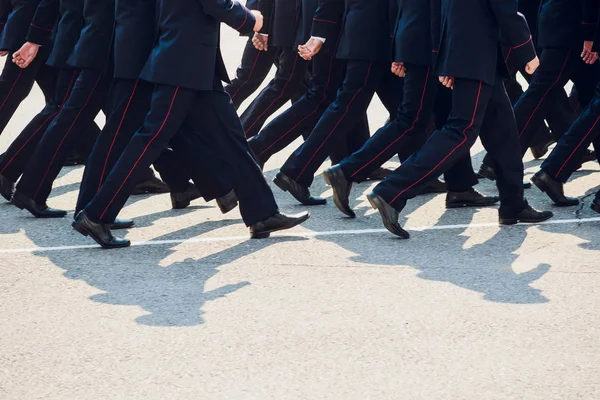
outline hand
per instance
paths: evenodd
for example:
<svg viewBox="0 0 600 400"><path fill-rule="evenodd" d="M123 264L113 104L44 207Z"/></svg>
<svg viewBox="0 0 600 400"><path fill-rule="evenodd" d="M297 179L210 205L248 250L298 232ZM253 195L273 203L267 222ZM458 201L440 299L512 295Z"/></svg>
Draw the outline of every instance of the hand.
<svg viewBox="0 0 600 400"><path fill-rule="evenodd" d="M529 75L533 75L535 71L536 71L540 64L539 58L536 55L535 58L526 64L525 69L525 70Z"/></svg>
<svg viewBox="0 0 600 400"><path fill-rule="evenodd" d="M267 51L268 49L268 36L263 34L257 33L255 33L252 39L252 42L256 49L260 51Z"/></svg>
<svg viewBox="0 0 600 400"><path fill-rule="evenodd" d="M257 10L250 10L250 11L254 16L256 21L255 24L254 29L253 27L254 32L258 32L262 29L263 25L263 16L261 12Z"/></svg>
<svg viewBox="0 0 600 400"><path fill-rule="evenodd" d="M581 54L581 57L586 64L594 64L598 59L598 53L592 51L593 46L594 42L592 41L585 41L584 43L583 50Z"/></svg>
<svg viewBox="0 0 600 400"><path fill-rule="evenodd" d="M27 68L36 57L38 53L40 45L35 44L30 42L26 42L20 49L13 53L13 62L22 69Z"/></svg>
<svg viewBox="0 0 600 400"><path fill-rule="evenodd" d="M0 51L0 57L6 57L8 55L8 51Z"/></svg>
<svg viewBox="0 0 600 400"><path fill-rule="evenodd" d="M323 45L322 41L317 39L311 38L305 45L301 45L298 47L299 53L302 58L306 60L311 60L314 56L318 54L321 49Z"/></svg>
<svg viewBox="0 0 600 400"><path fill-rule="evenodd" d="M454 85L454 82L455 78L451 77L444 76L440 76L439 79L440 83L444 86L450 89L453 89Z"/></svg>
<svg viewBox="0 0 600 400"><path fill-rule="evenodd" d="M406 73L406 68L404 63L402 62L392 62L391 68L391 72L396 75L400 77L405 77Z"/></svg>

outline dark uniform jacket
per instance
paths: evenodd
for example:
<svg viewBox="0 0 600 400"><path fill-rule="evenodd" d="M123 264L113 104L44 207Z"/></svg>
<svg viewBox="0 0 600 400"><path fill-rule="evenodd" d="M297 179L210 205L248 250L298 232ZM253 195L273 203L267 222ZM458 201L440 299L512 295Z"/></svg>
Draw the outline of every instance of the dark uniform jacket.
<svg viewBox="0 0 600 400"><path fill-rule="evenodd" d="M0 49L12 51L18 50L25 42L29 41L40 45L46 47L50 45L53 30L56 23L58 10L57 7L57 2L51 3L47 1L39 0L11 0L9 8L5 8L8 12L0 41Z"/></svg>
<svg viewBox="0 0 600 400"><path fill-rule="evenodd" d="M223 22L242 33L251 33L255 24L255 18L247 8L236 2L229 0L157 0L157 11L158 40L142 72L140 77L151 82L199 90L212 90L216 73L222 81L229 82L219 47L220 22Z"/></svg>
<svg viewBox="0 0 600 400"><path fill-rule="evenodd" d="M75 47L81 33L83 26L83 22L84 0L60 0L59 14L59 18L52 50L49 57L47 64L54 67L61 68L69 67L68 60ZM56 2L56 0L41 0L43 1Z"/></svg>
<svg viewBox="0 0 600 400"><path fill-rule="evenodd" d="M115 13L115 0L85 0L84 9L84 25L75 48L68 61L69 64L77 68L98 69L104 69L107 65L109 59L109 55L111 55Z"/></svg>
<svg viewBox="0 0 600 400"><path fill-rule="evenodd" d="M505 0L441 0L441 36L437 70L438 75L477 80L493 85L498 75L504 78L509 78L509 73L500 47L501 40L511 47L511 56L518 60L519 64L524 65L535 58L536 54L525 18L517 10L517 2Z"/></svg>
<svg viewBox="0 0 600 400"><path fill-rule="evenodd" d="M550 47L578 47L582 45L583 37L582 21L583 7L583 0L542 0L539 12L537 34L537 46L541 48Z"/></svg>
<svg viewBox="0 0 600 400"><path fill-rule="evenodd" d="M402 62L427 66L432 65L434 57L438 50L439 30L439 0L398 0L398 16L394 38L394 51L393 60L397 62Z"/></svg>

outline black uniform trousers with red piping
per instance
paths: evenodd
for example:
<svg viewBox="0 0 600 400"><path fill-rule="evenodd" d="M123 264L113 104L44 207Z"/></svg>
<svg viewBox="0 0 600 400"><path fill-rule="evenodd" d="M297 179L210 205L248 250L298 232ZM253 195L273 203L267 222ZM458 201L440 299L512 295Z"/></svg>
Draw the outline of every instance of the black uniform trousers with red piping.
<svg viewBox="0 0 600 400"><path fill-rule="evenodd" d="M62 168L64 162L88 125L92 123L100 111L106 107L109 90L113 72L109 69L82 69L77 78L65 103L48 127L26 167L18 184L16 190L40 204L44 204L51 192L53 183Z"/></svg>
<svg viewBox="0 0 600 400"><path fill-rule="evenodd" d="M247 138L255 136L262 128L267 119L287 102L292 99L302 86L306 73L309 62L300 57L296 49L289 47L283 47L281 51L278 61L277 71L274 77L244 111L240 117ZM273 51L270 47L269 51Z"/></svg>
<svg viewBox="0 0 600 400"><path fill-rule="evenodd" d="M579 117L567 132L563 135L552 152L542 164L541 169L560 182L566 183L573 172L579 167L581 158L589 145L598 139L600 131L600 83L595 87L595 96L589 105L584 109Z"/></svg>
<svg viewBox="0 0 600 400"><path fill-rule="evenodd" d="M240 211L247 226L267 219L278 211L274 197L245 139L243 130L230 97L223 89L220 79L215 77L214 90L199 91L159 84L154 87L150 110L145 119L144 124L134 135L100 189L85 209L91 218L105 222L113 221L126 202L134 187L137 175L144 171L160 154L167 145L171 144L177 153L180 146L189 148L183 157L197 157L197 150L209 143L213 152L220 155L226 166L240 205ZM192 177L208 174L219 174L224 171L215 171L208 160L199 160L198 166L200 162L205 161L203 170L189 171Z"/></svg>
<svg viewBox="0 0 600 400"><path fill-rule="evenodd" d="M458 160L466 155L480 133L482 142L493 162L492 165L497 172L497 183L501 200L500 213L505 216L511 216L521 211L526 205L523 195L523 165L518 143L518 133L511 104L501 78L497 77L493 86L480 81L456 78L454 85L452 112L447 124L440 131L436 131L420 149L374 189L375 193L380 196L388 203L398 209L402 208L403 201L415 197L423 185L440 175Z"/></svg>
<svg viewBox="0 0 600 400"><path fill-rule="evenodd" d="M310 68L311 74L309 91L290 107L270 122L255 136L249 139L250 146L260 163L264 164L272 156L285 148L301 136L306 139L312 131L329 105L335 100L337 92L343 80L345 62L337 59L332 55L321 51L312 59ZM342 147L336 147L330 156L334 163L341 161L347 154L349 150L359 149L369 137L369 131L367 119L365 114L348 139L347 145Z"/></svg>
<svg viewBox="0 0 600 400"><path fill-rule="evenodd" d="M12 62L12 51L7 56L2 73L0 76L0 134L2 133L13 116L15 112L21 103L29 94L35 81L42 91L47 103L52 99L57 77L57 70L45 64L47 57L40 55L34 59L30 65L26 68L22 69Z"/></svg>
<svg viewBox="0 0 600 400"><path fill-rule="evenodd" d="M32 157L46 130L50 124L60 111L67 100L76 81L79 74L79 69L63 68L58 71L58 75L54 87L53 95L49 101L47 100L45 105L41 112L37 114L14 140L6 151L0 158L0 175L12 182L16 182L22 174L29 161Z"/></svg>
<svg viewBox="0 0 600 400"><path fill-rule="evenodd" d="M408 156L400 156L405 160L423 145L426 140L425 131L429 123L436 104L440 84L431 67L413 64L409 64L404 82L403 100L398 110L397 117L378 130L361 149L343 160L340 165L347 179L354 182L364 182L369 175L396 154L408 153ZM468 190L479 181L473 171L469 154L461 159L446 172L446 182L450 191L461 192Z"/></svg>
<svg viewBox="0 0 600 400"><path fill-rule="evenodd" d="M89 160L86 166L80 188L79 196L76 208L76 212L80 211L90 202L132 138L134 134L144 123L144 119L150 108L154 84L141 80L115 79L112 84L109 96L111 108L110 115L107 119L106 123L91 152ZM181 157L169 149L165 149L154 163L154 167L160 173L161 177L169 186L171 192L183 192L188 186L190 176L181 162ZM207 200L212 200L210 187L204 187L203 194Z"/></svg>

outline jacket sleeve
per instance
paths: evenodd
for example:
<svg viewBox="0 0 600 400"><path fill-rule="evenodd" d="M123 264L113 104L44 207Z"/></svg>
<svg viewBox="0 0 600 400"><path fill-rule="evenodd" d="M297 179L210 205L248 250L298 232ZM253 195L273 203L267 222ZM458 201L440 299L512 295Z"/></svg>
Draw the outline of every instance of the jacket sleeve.
<svg viewBox="0 0 600 400"><path fill-rule="evenodd" d="M502 41L508 45L508 57L514 57L515 63L521 66L536 58L536 53L529 27L525 18L522 14L517 11L517 2L513 1L499 0L490 0L491 6L501 31Z"/></svg>
<svg viewBox="0 0 600 400"><path fill-rule="evenodd" d="M252 32L256 22L256 20L254 16L247 8L236 1L228 0L198 0L201 5L204 12L217 20L226 24L243 34L248 34Z"/></svg>
<svg viewBox="0 0 600 400"><path fill-rule="evenodd" d="M39 3L31 23L27 37L27 41L44 46L50 44L51 36L57 22L59 10L59 0L41 0Z"/></svg>
<svg viewBox="0 0 600 400"><path fill-rule="evenodd" d="M336 40L341 30L341 23L344 12L344 0L319 0L317 9L314 14L311 31L311 36L315 36L324 38L327 40Z"/></svg>
<svg viewBox="0 0 600 400"><path fill-rule="evenodd" d="M264 21L263 26L260 31L260 33L265 34L269 34L272 23L273 16L274 10L274 0L258 0L257 8L263 16Z"/></svg>
<svg viewBox="0 0 600 400"><path fill-rule="evenodd" d="M597 28L600 11L600 0L584 0L584 8L582 20L582 26L583 36L585 41L592 41L594 40Z"/></svg>

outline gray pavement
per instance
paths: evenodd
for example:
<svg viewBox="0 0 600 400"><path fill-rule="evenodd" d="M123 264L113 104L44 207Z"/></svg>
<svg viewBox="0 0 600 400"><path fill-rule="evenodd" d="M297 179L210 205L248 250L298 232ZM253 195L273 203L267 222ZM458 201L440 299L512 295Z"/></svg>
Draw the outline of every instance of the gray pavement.
<svg viewBox="0 0 600 400"><path fill-rule="evenodd" d="M534 207L554 209L556 217L548 224L499 228L496 209L444 210L444 196L422 196L409 203L403 218L413 237L408 241L397 240L384 230L377 215L368 206L364 196L371 184L356 185L352 201L359 218L346 220L333 205L311 208L312 218L303 226L267 240L251 241L237 211L222 217L213 203L196 202L188 210L171 211L168 195L133 197L121 215L134 218L138 226L126 234L137 246L124 250L104 251L71 230L69 220L39 221L7 204L0 204L0 399L536 399L600 399L600 296L600 216L588 208L598 182L597 165L589 162L566 187L567 193L585 198L582 207L555 210L536 188L526 192ZM73 211L82 168L63 169L49 205ZM43 99L37 87L0 138L2 151L42 105ZM232 75L245 40L224 29L224 55ZM306 209L274 187L281 210L294 212ZM372 130L383 123L387 116L378 101L369 111ZM266 164L266 175L271 179L293 147ZM328 196L332 194L319 176L312 191ZM477 189L489 194L497 193L492 183L483 181ZM540 161L526 160L528 176L535 172ZM476 168L483 155L479 143L473 152Z"/></svg>

